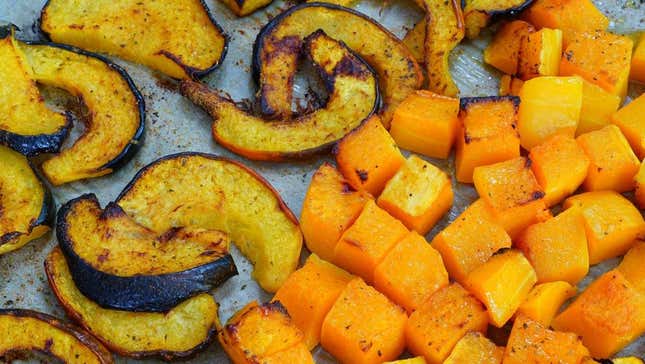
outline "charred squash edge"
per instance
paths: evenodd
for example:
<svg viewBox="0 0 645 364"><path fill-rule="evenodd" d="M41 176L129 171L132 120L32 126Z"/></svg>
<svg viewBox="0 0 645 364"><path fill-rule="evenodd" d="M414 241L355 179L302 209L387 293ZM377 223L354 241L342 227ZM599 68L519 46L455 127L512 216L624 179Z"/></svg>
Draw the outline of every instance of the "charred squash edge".
<svg viewBox="0 0 645 364"><path fill-rule="evenodd" d="M479 11L491 16L491 21L494 21L500 18L505 17L511 17L516 16L531 5L534 0L525 0L522 4L512 7L504 9L498 9L490 11L479 9L472 9L475 11ZM462 9L465 9L466 5L466 0L460 0Z"/></svg>
<svg viewBox="0 0 645 364"><path fill-rule="evenodd" d="M466 97L460 98L460 110L466 110L473 104L504 101L512 101L515 111L517 112L521 101L518 96L506 95L501 96L493 96L471 97Z"/></svg>

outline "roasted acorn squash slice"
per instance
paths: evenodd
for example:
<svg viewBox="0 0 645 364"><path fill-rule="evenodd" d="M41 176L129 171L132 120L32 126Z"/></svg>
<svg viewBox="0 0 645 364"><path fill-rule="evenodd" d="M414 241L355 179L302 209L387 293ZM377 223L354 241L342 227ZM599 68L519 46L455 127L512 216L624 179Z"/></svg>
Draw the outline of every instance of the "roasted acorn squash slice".
<svg viewBox="0 0 645 364"><path fill-rule="evenodd" d="M89 1L67 0L49 0L41 12L40 26L42 31L54 41L72 45L93 51L112 54L131 61L143 64L175 78L200 77L212 71L219 65L226 52L228 39L211 15L203 0L97 0Z"/></svg>
<svg viewBox="0 0 645 364"><path fill-rule="evenodd" d="M191 227L225 231L230 236L231 240L254 265L253 276L266 291L275 292L295 269L299 260L302 243L302 237L297 220L272 187L264 179L248 168L236 162L211 155L187 152L163 157L140 170L120 195L117 202L127 214L140 224L160 233L175 227Z"/></svg>
<svg viewBox="0 0 645 364"><path fill-rule="evenodd" d="M20 248L29 242L42 236L50 229L49 225L53 216L53 202L49 191L32 169L26 157L6 147L0 146L0 255Z"/></svg>
<svg viewBox="0 0 645 364"><path fill-rule="evenodd" d="M71 127L71 119L66 115L55 112L46 107L35 82L31 78L30 69L12 36L0 39L0 61L3 65L0 69L0 143L28 156L32 156L42 153L54 153L58 152Z"/></svg>
<svg viewBox="0 0 645 364"><path fill-rule="evenodd" d="M85 331L72 325L60 321L56 318L45 314L29 310L17 309L1 309L0 315L0 362L5 362L12 353L26 351L37 351L71 364L113 364L112 354L98 341Z"/></svg>
<svg viewBox="0 0 645 364"><path fill-rule="evenodd" d="M462 0L463 10L467 37L471 39L477 37L482 29L487 26L493 17L504 16L514 16L518 14L531 4L534 0Z"/></svg>
<svg viewBox="0 0 645 364"><path fill-rule="evenodd" d="M291 120L265 121L246 112L237 107L234 102L201 84L188 80L182 81L182 92L194 102L207 110L213 118L212 133L218 143L233 151L250 159L263 160L282 160L292 158L301 158L329 148L332 144L357 127L376 110L378 103L378 90L375 76L367 65L342 44L328 37L321 31L317 31L305 39L305 52L319 73L330 95L325 107Z"/></svg>
<svg viewBox="0 0 645 364"><path fill-rule="evenodd" d="M238 272L228 251L228 238L226 234L213 230L182 228L172 229L160 235L134 222L118 205L111 203L102 211L95 195L87 194L70 201L59 209L57 223L57 235L59 244L66 257L71 273L78 288L83 294L103 307L140 312L165 312L188 298L216 287Z"/></svg>
<svg viewBox="0 0 645 364"><path fill-rule="evenodd" d="M52 184L57 185L81 179L102 176L110 173L121 164L126 162L137 150L143 136L145 114L143 98L128 75L122 68L103 57L70 46L51 43L20 43L19 47L31 69L33 79L43 84L61 88L81 98L90 111L85 132L72 146L42 164L43 172Z"/></svg>
<svg viewBox="0 0 645 364"><path fill-rule="evenodd" d="M207 347L214 338L219 325L218 306L210 294L201 294L185 301L166 313L131 312L101 308L98 304L85 297L76 287L63 254L59 248L55 248L45 260L45 271L52 290L69 317L85 328L115 353L134 358L161 357L167 360L190 357Z"/></svg>
<svg viewBox="0 0 645 364"><path fill-rule="evenodd" d="M313 2L294 6L271 20L259 33L254 44L253 68L256 79L259 85L260 105L263 113L272 117L289 117L291 113L292 91L298 60L305 37L320 29L330 37L343 42L353 51L374 68L377 73L384 104L381 111L384 124L388 126L396 106L412 92L420 87L422 82L422 74L419 66L406 46L395 36L374 20L358 12L337 5Z"/></svg>

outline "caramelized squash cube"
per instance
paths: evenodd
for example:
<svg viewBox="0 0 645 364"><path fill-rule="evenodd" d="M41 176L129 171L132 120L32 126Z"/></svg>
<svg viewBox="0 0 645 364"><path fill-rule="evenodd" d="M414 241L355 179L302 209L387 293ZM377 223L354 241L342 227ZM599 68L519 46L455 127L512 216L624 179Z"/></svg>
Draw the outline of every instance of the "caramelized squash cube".
<svg viewBox="0 0 645 364"><path fill-rule="evenodd" d="M426 90L418 90L407 97L395 110L391 125L390 132L399 147L430 157L441 158L448 158L458 129L459 99L439 95Z"/></svg>
<svg viewBox="0 0 645 364"><path fill-rule="evenodd" d="M564 209L575 208L580 209L584 220L589 252L589 262L593 265L607 259L622 255L627 252L639 236L645 233L645 221L639 211L631 202L621 195L613 191L598 191L596 192L589 192L570 197L564 203Z"/></svg>
<svg viewBox="0 0 645 364"><path fill-rule="evenodd" d="M483 335L479 332L469 332L457 342L450 355L442 364L462 364L466 363L471 364L500 364L502 360L504 352L503 348L497 346Z"/></svg>
<svg viewBox="0 0 645 364"><path fill-rule="evenodd" d="M618 126L623 134L629 142L635 154L641 159L645 158L645 94L641 94L639 97L633 100L628 104L620 109L611 116L611 121Z"/></svg>
<svg viewBox="0 0 645 364"><path fill-rule="evenodd" d="M573 137L577 128L582 105L582 94L583 90L582 81L579 77L538 77L525 82L520 92L521 103L519 108L518 121L518 128L520 136L521 144L525 149L529 150L536 145L540 144L553 135L560 134Z"/></svg>
<svg viewBox="0 0 645 364"><path fill-rule="evenodd" d="M334 254L334 249L342 233L354 222L361 212L366 202L372 198L367 192L355 190L331 164L323 163L314 174L304 199L300 222L300 226L304 236L307 248L325 260L332 261Z"/></svg>
<svg viewBox="0 0 645 364"><path fill-rule="evenodd" d="M576 288L567 282L563 281L556 281L539 284L533 287L526 299L520 306L517 311L518 316L522 314L546 327L550 327L551 322L564 302L568 299L574 296L576 292Z"/></svg>
<svg viewBox="0 0 645 364"><path fill-rule="evenodd" d="M531 33L535 31L534 27L530 23L520 20L514 20L500 26L491 42L484 51L483 59L486 63L509 75L515 75L517 72L520 48L522 40Z"/></svg>
<svg viewBox="0 0 645 364"><path fill-rule="evenodd" d="M374 196L378 196L387 182L398 170L405 160L395 142L382 124L379 118L375 116L370 118L362 125L347 135L337 144L335 151L338 168L350 184L357 190L365 190Z"/></svg>
<svg viewBox="0 0 645 364"><path fill-rule="evenodd" d="M470 331L477 331L485 334L487 329L488 317L482 304L472 295L456 282L434 293L429 299L410 315L405 328L405 336L408 349L415 355L423 356L428 364L440 364L446 359L459 340Z"/></svg>
<svg viewBox="0 0 645 364"><path fill-rule="evenodd" d="M360 215L355 222L341 237L335 248L333 263L361 277L371 283L376 266L382 261L390 250L402 239L408 234L408 229L398 220L379 207L372 201L368 201Z"/></svg>
<svg viewBox="0 0 645 364"><path fill-rule="evenodd" d="M517 75L522 79L527 80L541 76L557 76L558 74L562 52L562 32L558 29L543 28L538 31L529 34L521 40Z"/></svg>
<svg viewBox="0 0 645 364"><path fill-rule="evenodd" d="M631 67L630 72L630 80L645 83L645 33L642 33L632 55Z"/></svg>
<svg viewBox="0 0 645 364"><path fill-rule="evenodd" d="M465 98L461 99L460 121L462 125L458 136L456 148L455 170L457 181L472 183L472 174L476 167L500 162L520 156L520 140L517 131L517 109L520 102L519 98L512 96L502 96L500 97L485 97Z"/></svg>
<svg viewBox="0 0 645 364"><path fill-rule="evenodd" d="M636 203L640 209L645 209L645 158L640 167L639 171L635 177L635 183L636 185L635 196Z"/></svg>
<svg viewBox="0 0 645 364"><path fill-rule="evenodd" d="M627 253L617 268L630 283L640 292L645 295L645 264L642 263L645 262L645 241L638 241Z"/></svg>
<svg viewBox="0 0 645 364"><path fill-rule="evenodd" d="M577 135L600 129L611 123L611 117L618 108L622 99L618 96L608 92L602 88L583 79L583 93L582 106L580 114L580 118L576 132Z"/></svg>
<svg viewBox="0 0 645 364"><path fill-rule="evenodd" d="M392 249L377 267L374 273L374 287L386 295L393 301L406 309L410 313L418 307L436 291L449 284L448 274L445 268L440 254L421 236L415 232L411 232Z"/></svg>
<svg viewBox="0 0 645 364"><path fill-rule="evenodd" d="M633 190L635 188L634 177L638 172L640 166L640 162L634 153L625 137L617 126L613 125L609 125L601 129L583 134L577 137L577 141L584 150L590 160L590 165L587 176L582 186L588 191L611 190L622 192Z"/></svg>
<svg viewBox="0 0 645 364"><path fill-rule="evenodd" d="M581 148L573 137L561 135L555 135L544 142L532 148L529 154L529 158L531 161L531 168L538 182L543 188L545 192L545 202L549 207L557 204L570 195L583 183L587 175L590 163L589 159L582 148Z"/></svg>
<svg viewBox="0 0 645 364"><path fill-rule="evenodd" d="M321 344L324 349L343 363L362 364L375 364L395 359L403 352L405 344L404 334L407 318L404 310L390 301L383 295L368 285L359 277L349 282L334 304L324 320L321 334Z"/></svg>
<svg viewBox="0 0 645 364"><path fill-rule="evenodd" d="M581 336L584 344L589 350L593 357L607 358L613 355L645 332L645 295L638 292L619 270L614 269L605 273L597 279L570 305L554 319L553 326L556 330L569 331Z"/></svg>
<svg viewBox="0 0 645 364"><path fill-rule="evenodd" d="M516 77L505 74L500 78L499 89L499 96L519 96L521 88L522 88L524 81Z"/></svg>
<svg viewBox="0 0 645 364"><path fill-rule="evenodd" d="M311 254L308 258L303 267L292 273L274 296L274 301L279 301L287 310L294 323L304 334L304 341L309 351L319 344L323 320L340 294L348 283L352 280L353 276L341 269L319 258L316 254Z"/></svg>

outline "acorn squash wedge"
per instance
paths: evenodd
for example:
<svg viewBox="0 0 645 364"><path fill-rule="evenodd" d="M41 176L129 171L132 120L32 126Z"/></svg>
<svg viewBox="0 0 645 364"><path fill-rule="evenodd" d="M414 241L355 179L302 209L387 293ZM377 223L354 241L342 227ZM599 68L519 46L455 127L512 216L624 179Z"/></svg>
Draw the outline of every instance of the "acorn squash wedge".
<svg viewBox="0 0 645 364"><path fill-rule="evenodd" d="M287 118L291 116L292 91L299 56L303 47L304 38L320 29L333 39L344 42L348 47L376 70L383 99L382 117L384 124L388 127L395 107L413 91L421 87L422 79L421 69L407 47L394 35L374 20L356 11L329 3L309 2L292 7L271 20L259 33L254 44L253 65L254 75L259 86L260 108L265 115L274 118Z"/></svg>
<svg viewBox="0 0 645 364"><path fill-rule="evenodd" d="M50 192L35 173L26 157L4 146L0 146L0 196L0 255L19 249L29 242L42 236L49 231L53 218L53 203Z"/></svg>
<svg viewBox="0 0 645 364"><path fill-rule="evenodd" d="M191 357L208 346L215 337L219 322L217 310L218 305L210 294L201 294L185 301L166 313L131 312L103 308L83 295L75 285L61 248L55 248L45 260L45 272L53 292L69 317L82 326L112 351L121 355L134 358L159 357L168 360Z"/></svg>
<svg viewBox="0 0 645 364"><path fill-rule="evenodd" d="M265 291L275 292L295 269L299 260L302 244L302 236L297 220L272 187L256 173L239 163L209 154L186 152L163 157L140 170L122 192L116 202L131 217L140 224L158 233L164 232L174 227L186 227L219 230L229 234L231 240L254 265L253 276Z"/></svg>
<svg viewBox="0 0 645 364"><path fill-rule="evenodd" d="M0 309L0 336L0 362L11 362L10 357L13 353L27 351L38 351L66 363L75 364L113 364L112 354L103 345L87 332L83 330L49 315L34 311L21 309Z"/></svg>
<svg viewBox="0 0 645 364"><path fill-rule="evenodd" d="M466 29L466 36L471 39L477 37L482 29L488 25L493 18L505 16L511 17L518 14L529 6L534 0L462 0L463 11Z"/></svg>
<svg viewBox="0 0 645 364"><path fill-rule="evenodd" d="M165 312L188 298L216 287L238 272L228 251L228 236L217 230L181 228L172 229L160 235L134 222L118 205L111 203L102 211L95 195L87 194L67 202L59 209L57 223L57 236L59 245L67 260L70 271L79 290L87 297L103 307L140 312Z"/></svg>
<svg viewBox="0 0 645 364"><path fill-rule="evenodd" d="M261 160L280 160L302 158L323 150L327 150L337 141L357 127L377 109L379 99L376 78L369 66L356 56L343 44L328 37L321 31L316 31L305 39L304 44L305 53L318 71L330 95L325 107L291 120L278 120L266 121L260 117L253 116L237 107L234 102L201 84L188 80L182 82L182 92L196 104L206 109L213 118L212 132L215 140L225 147L250 159Z"/></svg>
<svg viewBox="0 0 645 364"><path fill-rule="evenodd" d="M122 0L118 1L106 0L83 1L73 0L49 0L41 11L40 28L52 41L68 44L93 51L115 55L127 60L143 64L175 78L200 77L209 73L220 64L226 53L228 38L212 16L203 0Z"/></svg>
<svg viewBox="0 0 645 364"><path fill-rule="evenodd" d="M128 75L122 68L103 57L71 46L52 43L26 42L18 45L30 67L33 79L40 83L64 89L82 100L90 111L90 116L85 120L86 128L83 134L70 148L43 162L42 167L44 174L52 184L58 185L77 180L102 176L110 173L128 160L137 150L142 141L144 128L145 110L143 98Z"/></svg>

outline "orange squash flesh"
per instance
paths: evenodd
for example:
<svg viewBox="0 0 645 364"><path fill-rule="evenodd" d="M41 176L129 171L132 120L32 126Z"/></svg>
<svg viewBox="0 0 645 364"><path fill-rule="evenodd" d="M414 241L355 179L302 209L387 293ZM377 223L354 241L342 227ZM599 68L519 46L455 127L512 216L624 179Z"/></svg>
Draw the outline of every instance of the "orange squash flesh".
<svg viewBox="0 0 645 364"><path fill-rule="evenodd" d="M601 129L611 122L611 118L618 108L621 102L621 97L608 92L600 87L583 79L583 92L582 105L580 113L580 118L576 132L576 136L592 131Z"/></svg>
<svg viewBox="0 0 645 364"><path fill-rule="evenodd" d="M404 359L393 361L384 362L383 364L427 364L424 358L419 356L417 357L406 359Z"/></svg>
<svg viewBox="0 0 645 364"><path fill-rule="evenodd" d="M519 54L518 69L517 74L521 79L526 80L540 76L557 76L559 69L562 50L562 32L558 29L543 28L538 31L526 35L521 42Z"/></svg>
<svg viewBox="0 0 645 364"><path fill-rule="evenodd" d="M639 171L635 177L635 182L636 186L635 193L635 198L637 206L642 209L645 209L645 159L641 164Z"/></svg>
<svg viewBox="0 0 645 364"><path fill-rule="evenodd" d="M520 79L514 76L506 74L500 78L499 87L499 96L519 96L522 87L524 82Z"/></svg>
<svg viewBox="0 0 645 364"><path fill-rule="evenodd" d="M502 360L504 352L503 348L497 346L483 335L479 332L469 332L457 342L450 355L442 364L462 364L466 363L471 364L500 364Z"/></svg>
<svg viewBox="0 0 645 364"><path fill-rule="evenodd" d="M617 268L623 275L634 287L638 291L645 295L645 266L643 263L645 260L645 241L638 241L627 253Z"/></svg>
<svg viewBox="0 0 645 364"><path fill-rule="evenodd" d="M623 134L629 142L635 154L641 159L645 158L645 94L641 94L639 97L633 100L627 105L620 109L611 116L612 123L618 126Z"/></svg>
<svg viewBox="0 0 645 364"><path fill-rule="evenodd" d="M509 75L514 75L517 73L520 48L522 40L531 33L535 31L534 27L530 23L520 20L515 20L504 24L498 29L493 39L489 45L484 51L484 62Z"/></svg>
<svg viewBox="0 0 645 364"><path fill-rule="evenodd" d="M645 83L645 33L642 33L632 55L630 74L629 79L635 81Z"/></svg>
<svg viewBox="0 0 645 364"><path fill-rule="evenodd" d="M568 283L563 281L557 281L553 282L543 283L533 287L526 299L520 306L517 311L517 315L523 315L539 323L545 327L550 327L551 322L564 302L575 295L576 291L575 287Z"/></svg>

